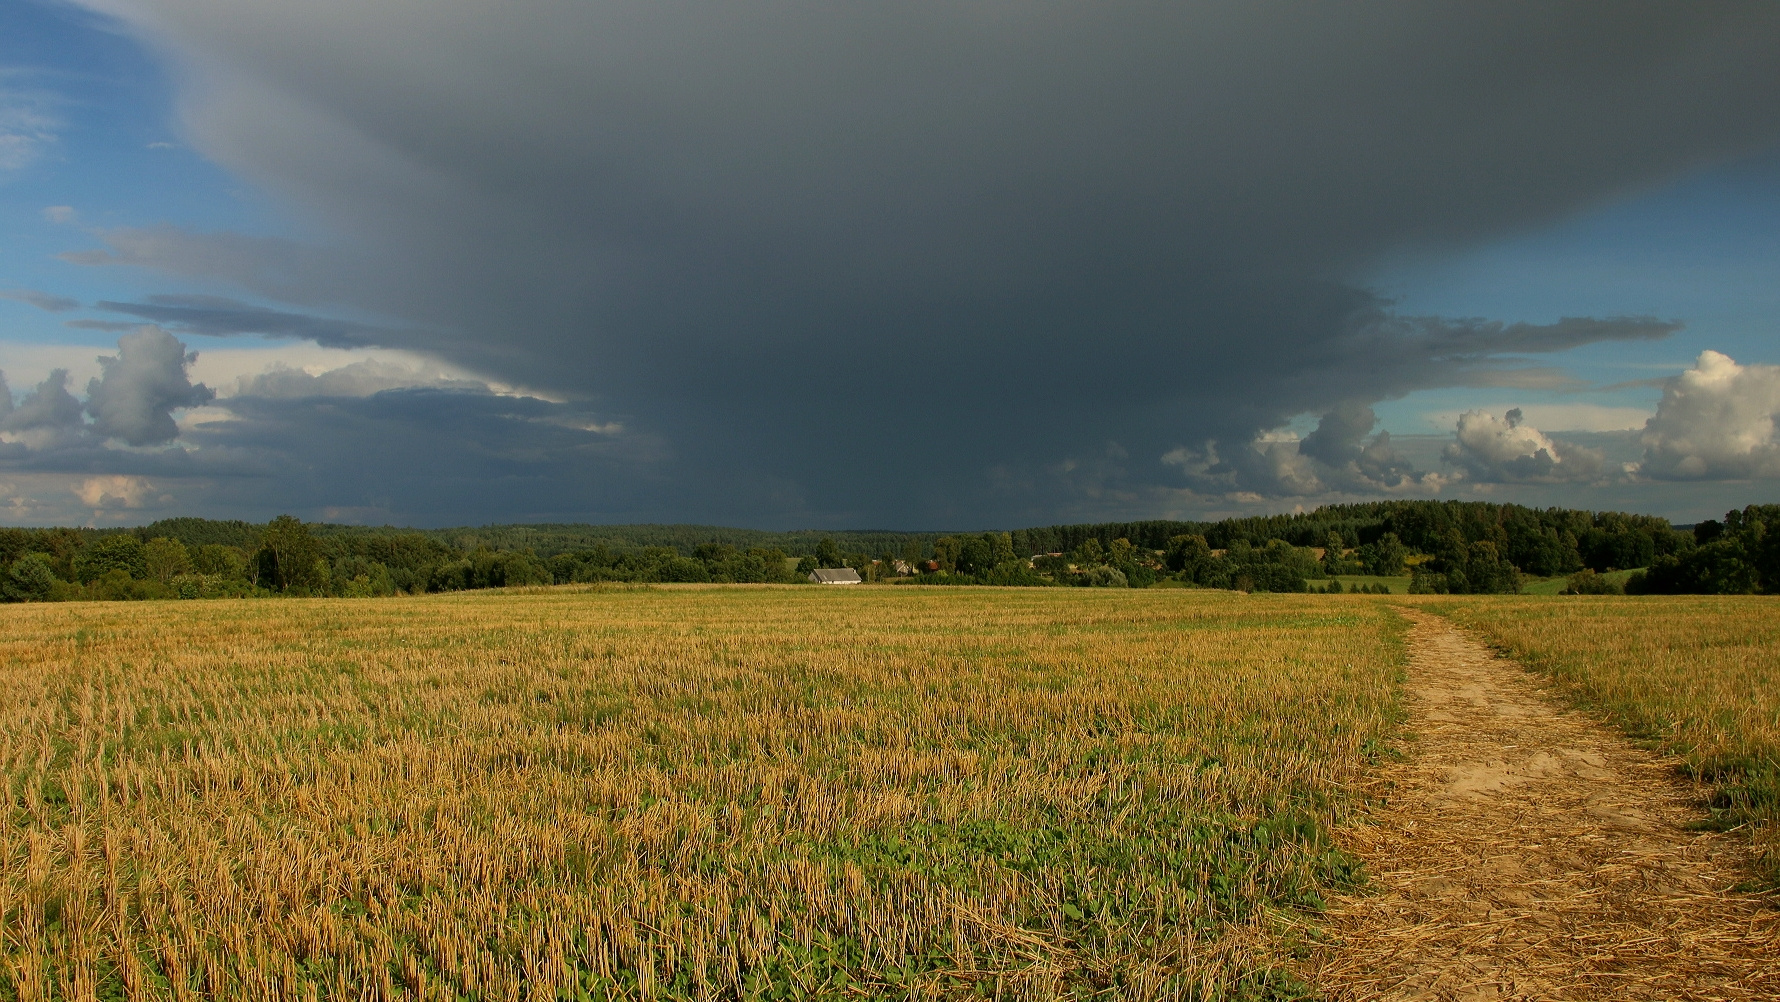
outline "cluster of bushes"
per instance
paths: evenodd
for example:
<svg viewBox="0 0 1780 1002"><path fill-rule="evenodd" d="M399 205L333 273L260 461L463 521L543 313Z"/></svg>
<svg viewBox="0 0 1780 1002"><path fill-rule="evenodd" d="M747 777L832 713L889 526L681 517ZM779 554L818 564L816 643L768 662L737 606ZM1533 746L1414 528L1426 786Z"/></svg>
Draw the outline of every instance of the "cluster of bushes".
<svg viewBox="0 0 1780 1002"><path fill-rule="evenodd" d="M1155 568L1158 576L1201 586L1263 591L1307 591L1313 582L1339 575L1412 576L1412 590L1423 593L1519 592L1526 576L1546 577L1654 566L1668 556L1679 559L1697 546L1695 537L1651 516L1477 502L1401 500L1325 507L1310 513L1231 519L1213 523L1154 521L1071 525L1016 530L1010 534L1011 552L1058 554L1034 559L1033 570L1048 581L1061 584L1067 575L1091 574L1093 546L1105 553L1121 541L1141 555L1158 554L1157 562L1140 555L1135 563ZM974 579L988 580L978 569Z"/></svg>
<svg viewBox="0 0 1780 1002"><path fill-rule="evenodd" d="M1646 588L1700 587L1701 580L1737 586L1759 578L1749 525L1777 523L1771 516L1744 516L1713 550L1704 537L1676 530L1661 518L1626 513L1527 508L1519 505L1448 501L1393 501L1326 507L1311 513L1196 523L1161 521L1049 527L1016 531L986 566L996 569L1009 554L1049 547L1054 556L1033 558L1032 571L1050 584L1114 580L1098 566L1119 570L1133 587L1167 577L1197 586L1258 591L1331 591L1312 583L1342 575L1411 576L1411 592L1465 594L1520 592L1526 577L1577 576L1572 590L1612 586L1599 576L1605 572L1650 567ZM992 583L984 561L959 554L957 564L978 583ZM1026 584L1011 567L998 572ZM1124 557L1109 558L1116 547Z"/></svg>
<svg viewBox="0 0 1780 1002"><path fill-rule="evenodd" d="M1429 560L1413 567L1409 591L1413 594L1511 594L1522 590L1524 576L1519 568L1504 555L1500 547L1492 541L1482 540L1465 544L1456 536Z"/></svg>
<svg viewBox="0 0 1780 1002"><path fill-rule="evenodd" d="M1311 550L1274 538L1257 547L1245 539L1235 539L1221 554L1214 551L1206 537L1199 534L1183 534L1171 538L1164 553L1165 564L1178 580L1203 587L1268 592L1304 592L1309 590L1307 579L1324 577L1325 573Z"/></svg>
<svg viewBox="0 0 1780 1002"><path fill-rule="evenodd" d="M1036 556L1032 563L1033 572L1051 583L1068 586L1125 588L1130 587L1147 587L1154 584L1166 571L1157 553L1138 548L1125 538L1116 538L1103 547L1098 540L1090 537L1069 554Z"/></svg>
<svg viewBox="0 0 1780 1002"><path fill-rule="evenodd" d="M905 579L919 583L1017 586L1146 587L1154 583L1163 571L1157 554L1139 549L1121 537L1105 547L1092 537L1070 554L1042 554L1029 558L1018 555L1011 532L988 532L972 535L942 536L934 541L932 560L923 565L920 561L878 559L873 570L882 576L886 563L893 567L899 562L914 573Z"/></svg>
<svg viewBox="0 0 1780 1002"><path fill-rule="evenodd" d="M1566 595L1595 595L1624 594L1623 586L1605 577L1592 569L1586 568L1569 576L1565 588L1559 593Z"/></svg>
<svg viewBox="0 0 1780 1002"><path fill-rule="evenodd" d="M1361 594L1390 594L1390 589L1382 583L1356 583L1347 589L1343 588L1339 580L1330 580L1326 586L1309 588L1311 592L1321 594L1340 594L1344 593Z"/></svg>
<svg viewBox="0 0 1780 1002"><path fill-rule="evenodd" d="M1151 550L1120 536L1103 545L1096 536L1086 536L1070 551L1036 555L1028 561L1017 556L1012 533L985 533L980 536L940 538L935 545L934 568L913 578L917 582L1102 587L1148 587L1166 579L1201 587L1266 592L1307 592L1310 580L1328 577L1331 571L1313 550L1274 539L1257 546L1238 537L1227 550L1214 551L1202 534L1180 534L1169 539L1165 548ZM1392 539L1361 553L1335 553L1330 560L1338 573L1360 573L1364 567L1400 570L1404 550ZM1356 569L1341 570L1343 559Z"/></svg>
<svg viewBox="0 0 1780 1002"><path fill-rule="evenodd" d="M1693 527L1694 547L1656 556L1645 571L1630 576L1623 590L1633 594L1723 594L1780 593L1780 505L1753 505L1726 514L1724 521L1708 520Z"/></svg>
<svg viewBox="0 0 1780 1002"><path fill-rule="evenodd" d="M34 549L19 530L0 530L0 598L9 601L41 601L79 599L124 599L217 597L253 594L256 586L243 574L248 560L239 549L215 543L190 549L178 540L159 536L144 540L132 534L102 535L89 546ZM66 536L51 541L68 544Z"/></svg>

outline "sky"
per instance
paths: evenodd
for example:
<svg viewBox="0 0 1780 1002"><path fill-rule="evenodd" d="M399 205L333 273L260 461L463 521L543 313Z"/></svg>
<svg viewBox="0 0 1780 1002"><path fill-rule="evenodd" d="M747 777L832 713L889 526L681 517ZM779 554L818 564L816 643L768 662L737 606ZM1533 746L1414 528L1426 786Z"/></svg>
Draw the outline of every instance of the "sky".
<svg viewBox="0 0 1780 1002"><path fill-rule="evenodd" d="M1649 512L1687 523L1780 494L1780 9L1767 3L1491 5L1122 2L571 0L13 0L0 19L0 523L133 525L175 515L431 526L525 521L690 522L773 527L976 528L1119 519L1220 517L1381 498L1459 498Z"/></svg>

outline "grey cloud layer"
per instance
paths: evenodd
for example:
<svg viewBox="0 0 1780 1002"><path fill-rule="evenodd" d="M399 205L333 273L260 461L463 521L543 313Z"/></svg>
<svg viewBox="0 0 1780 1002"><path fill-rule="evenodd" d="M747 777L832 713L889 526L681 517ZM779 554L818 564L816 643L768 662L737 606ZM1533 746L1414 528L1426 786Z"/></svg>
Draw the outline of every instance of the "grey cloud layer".
<svg viewBox="0 0 1780 1002"><path fill-rule="evenodd" d="M1221 442L1222 463L1297 412L1332 413L1329 431L1263 471L1218 470L1230 482L1310 475L1329 489L1389 489L1414 476L1385 440L1352 434L1367 404L1422 387L1535 379L1505 357L1672 332L1666 321L1576 319L1549 326L1406 317L1344 279L1404 244L1453 245L1536 223L1780 139L1780 9L1768 4L1496 6L955 2L842 4L642 2L481 4L414 0L288 4L215 0L87 0L122 19L183 66L185 116L197 146L334 230L336 247L164 228L113 231L76 261L151 266L321 312L336 306L401 320L379 343L439 352L470 368L587 401L672 446L653 482L663 509L711 519L973 524L1049 518L1092 502L1074 471L1096 466L1095 497L1128 497L1187 484L1179 450ZM152 302L112 306L200 333L226 329L318 337L277 309L231 318L215 304Z"/></svg>
<svg viewBox="0 0 1780 1002"><path fill-rule="evenodd" d="M0 484L36 483L39 493L28 499L10 496L11 511L36 511L38 520L65 523L108 508L133 513L266 517L291 510L310 518L384 519L416 524L523 517L559 520L575 516L591 504L641 520L650 516L649 492L659 492L660 444L580 406L495 392L478 381L450 378L371 358L316 374L277 365L255 376L241 377L230 395L219 398L186 375L196 356L168 332L149 325L122 337L116 355L101 356L102 376L88 382L85 402L70 392L66 370L56 370L15 404L0 374ZM203 418L181 429L174 419L182 410L209 404ZM117 443L158 448L117 449Z"/></svg>
<svg viewBox="0 0 1780 1002"><path fill-rule="evenodd" d="M65 312L76 308L80 305L77 300L32 289L14 289L12 290L0 290L0 299L5 299L23 302L49 312Z"/></svg>
<svg viewBox="0 0 1780 1002"><path fill-rule="evenodd" d="M280 400L338 397L365 397L388 390L421 388L486 394L489 387L479 382L417 372L406 366L371 359L352 363L317 374L277 364L267 371L238 379L234 395Z"/></svg>
<svg viewBox="0 0 1780 1002"><path fill-rule="evenodd" d="M155 295L140 303L101 301L95 305L106 311L134 316L177 332L217 337L244 335L303 338L331 347L356 347L391 339L390 335L375 326L259 307L223 297L204 295Z"/></svg>

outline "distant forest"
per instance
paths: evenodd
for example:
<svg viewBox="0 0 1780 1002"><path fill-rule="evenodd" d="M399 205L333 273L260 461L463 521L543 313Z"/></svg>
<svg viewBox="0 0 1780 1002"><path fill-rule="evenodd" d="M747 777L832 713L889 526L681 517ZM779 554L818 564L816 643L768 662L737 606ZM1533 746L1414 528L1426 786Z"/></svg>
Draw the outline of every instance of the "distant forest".
<svg viewBox="0 0 1780 1002"><path fill-rule="evenodd" d="M853 567L869 583L1222 588L1249 591L1340 591L1340 575L1408 579L1411 592L1512 593L1529 577L1568 577L1569 592L1619 592L1603 572L1638 569L1622 586L1628 592L1780 593L1780 505L1756 505L1682 531L1653 516L1459 501L1390 501L1323 507L1313 512L1204 522L1160 521L1085 524L967 533L868 531L777 532L696 525L509 525L426 530L305 523L284 515L265 525L182 517L124 529L0 529L0 598L11 601L289 596L369 596L576 583L628 582L802 583L817 567Z"/></svg>

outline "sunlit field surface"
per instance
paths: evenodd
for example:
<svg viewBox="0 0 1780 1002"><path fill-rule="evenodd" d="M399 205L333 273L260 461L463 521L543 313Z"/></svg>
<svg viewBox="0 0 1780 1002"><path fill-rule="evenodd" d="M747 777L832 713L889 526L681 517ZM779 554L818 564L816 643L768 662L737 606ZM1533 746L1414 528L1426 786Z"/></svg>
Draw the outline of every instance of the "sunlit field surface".
<svg viewBox="0 0 1780 1002"><path fill-rule="evenodd" d="M5 769L3 998L510 998L966 997L1266 997L1293 992L1279 955L1350 864L1322 839L1393 724L1402 623L1381 601L1180 591L672 587L382 599L30 605L0 610L0 757Z"/></svg>
<svg viewBox="0 0 1780 1002"><path fill-rule="evenodd" d="M1718 785L1712 823L1746 830L1755 842L1762 883L1780 887L1780 600L1770 596L1666 596L1624 597L1571 596L1542 599L1476 597L1431 601L1430 607L1470 627L1548 677L1577 703L1600 710L1629 734L1681 755L1697 773Z"/></svg>

